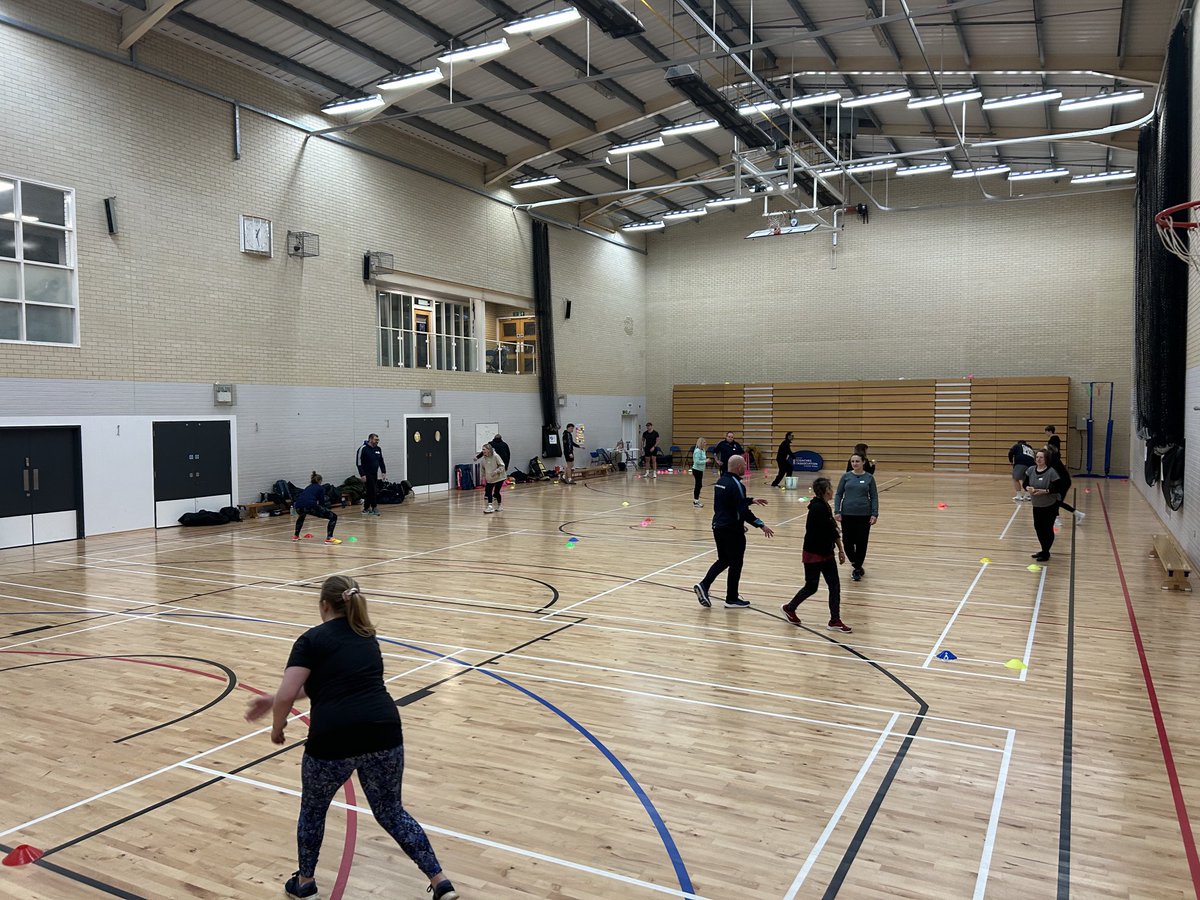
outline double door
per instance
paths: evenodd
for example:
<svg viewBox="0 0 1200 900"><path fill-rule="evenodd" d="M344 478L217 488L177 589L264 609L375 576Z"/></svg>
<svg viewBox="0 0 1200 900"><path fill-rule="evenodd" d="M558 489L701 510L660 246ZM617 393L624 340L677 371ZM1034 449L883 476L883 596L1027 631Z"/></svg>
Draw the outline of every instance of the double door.
<svg viewBox="0 0 1200 900"><path fill-rule="evenodd" d="M154 491L156 527L169 527L177 524L181 514L206 509L215 511L233 504L231 430L229 420L154 422L153 428Z"/></svg>
<svg viewBox="0 0 1200 900"><path fill-rule="evenodd" d="M0 429L0 548L73 540L81 537L83 512L80 429L71 427Z"/></svg>
<svg viewBox="0 0 1200 900"><path fill-rule="evenodd" d="M405 416L406 442L406 478L416 493L449 490L450 474L449 418L442 416L427 417L419 416Z"/></svg>

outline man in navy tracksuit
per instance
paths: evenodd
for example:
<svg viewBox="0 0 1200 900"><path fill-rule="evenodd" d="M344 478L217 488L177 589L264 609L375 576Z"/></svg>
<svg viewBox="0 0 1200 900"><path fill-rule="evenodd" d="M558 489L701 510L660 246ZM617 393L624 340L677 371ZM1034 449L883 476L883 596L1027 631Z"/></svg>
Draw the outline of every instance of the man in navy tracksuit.
<svg viewBox="0 0 1200 900"><path fill-rule="evenodd" d="M745 524L760 528L769 539L774 531L751 511L751 505L767 505L767 500L748 497L741 479L745 471L745 459L735 454L728 459L727 470L714 486L714 513L712 525L718 558L709 569L702 581L693 587L700 604L705 607L712 606L708 592L717 576L728 568L726 600L724 604L726 608L742 608L750 606L750 602L739 597L739 582L746 547Z"/></svg>
<svg viewBox="0 0 1200 900"><path fill-rule="evenodd" d="M372 433L358 449L356 457L357 472L366 482L363 510L364 515L379 515L377 504L378 483L381 475L386 479L386 467L379 444L379 435Z"/></svg>

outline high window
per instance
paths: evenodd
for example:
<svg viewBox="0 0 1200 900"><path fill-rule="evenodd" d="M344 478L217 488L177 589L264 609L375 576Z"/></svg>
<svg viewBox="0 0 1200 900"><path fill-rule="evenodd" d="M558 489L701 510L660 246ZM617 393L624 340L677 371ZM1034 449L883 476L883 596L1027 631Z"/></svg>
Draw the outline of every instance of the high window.
<svg viewBox="0 0 1200 900"><path fill-rule="evenodd" d="M74 194L71 190L0 175L0 341L65 345L77 345L79 341L78 312L78 292L76 274Z"/></svg>
<svg viewBox="0 0 1200 900"><path fill-rule="evenodd" d="M379 360L380 366L458 371L476 371L476 343L470 302L425 298L404 293L382 292L378 294Z"/></svg>

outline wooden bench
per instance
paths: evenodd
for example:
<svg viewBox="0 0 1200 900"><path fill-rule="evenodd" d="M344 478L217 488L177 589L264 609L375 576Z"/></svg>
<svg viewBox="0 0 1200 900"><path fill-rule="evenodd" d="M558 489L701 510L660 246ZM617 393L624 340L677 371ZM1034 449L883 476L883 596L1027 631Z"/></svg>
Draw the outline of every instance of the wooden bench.
<svg viewBox="0 0 1200 900"><path fill-rule="evenodd" d="M244 518L249 519L258 518L260 511L287 510L287 506L282 506L274 501L257 501L239 505L239 508L245 511Z"/></svg>
<svg viewBox="0 0 1200 900"><path fill-rule="evenodd" d="M608 467L604 465L575 470L574 475L575 479L585 479L608 475L610 471Z"/></svg>
<svg viewBox="0 0 1200 900"><path fill-rule="evenodd" d="M1167 577L1161 586L1162 590L1173 590L1191 592L1192 588L1188 580L1192 565L1173 537L1168 534L1153 534L1151 556L1157 558L1164 570Z"/></svg>

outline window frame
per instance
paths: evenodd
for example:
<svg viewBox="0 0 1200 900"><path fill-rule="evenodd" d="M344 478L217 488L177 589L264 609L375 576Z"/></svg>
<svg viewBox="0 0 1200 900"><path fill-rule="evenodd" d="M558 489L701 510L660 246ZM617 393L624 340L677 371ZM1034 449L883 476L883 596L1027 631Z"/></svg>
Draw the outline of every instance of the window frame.
<svg viewBox="0 0 1200 900"><path fill-rule="evenodd" d="M382 368L435 372L477 372L473 352L477 326L473 303L469 298L457 299L427 295L409 289L376 287L377 366ZM431 329L425 335L427 358L433 363L428 366L417 366L416 321L416 308L428 311L427 320ZM454 334L459 326L470 333Z"/></svg>
<svg viewBox="0 0 1200 900"><path fill-rule="evenodd" d="M76 192L73 188L0 172L0 181L12 182L14 240L13 257L0 256L0 262L17 265L17 298L1 297L0 302L18 305L21 338L0 338L0 344L69 348L79 348L81 344L81 313L79 301ZM23 210L23 189L25 185L33 185L62 193L64 197L64 225L46 222L25 222ZM72 332L71 341L42 341L28 339L28 307L47 309L67 309L71 311ZM68 302L63 303L29 300L26 296L26 267L66 272L68 280ZM39 229L47 229L63 235L64 263L52 263L25 259L24 232L26 225L35 225Z"/></svg>

